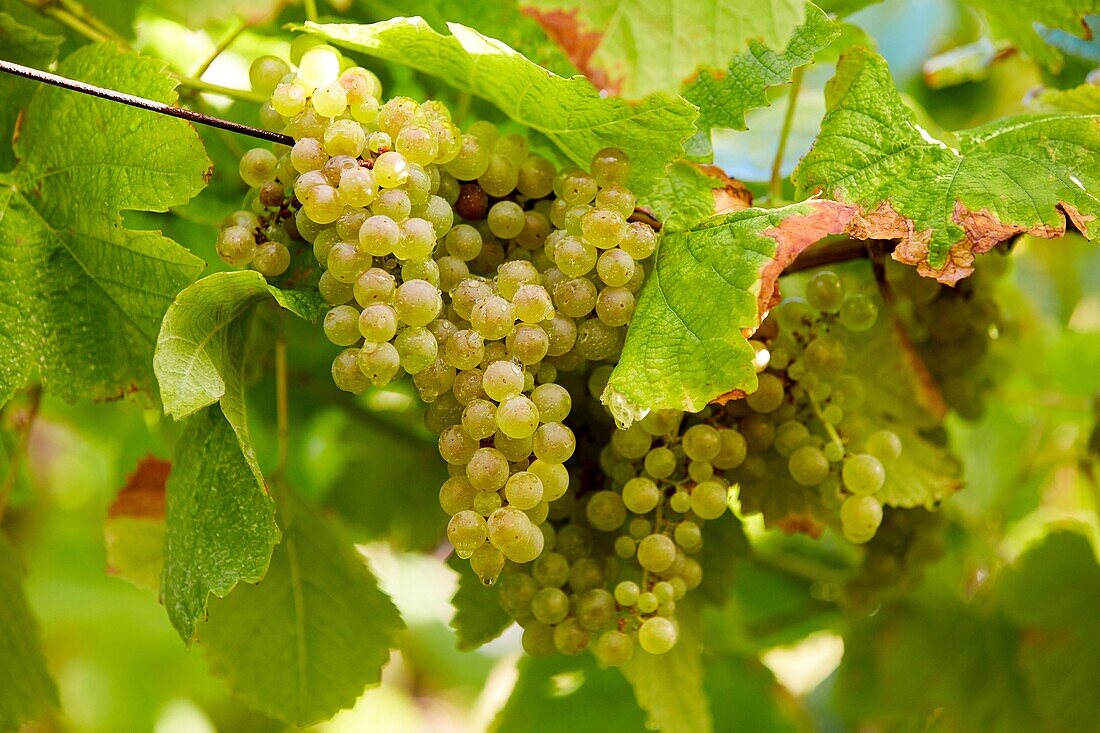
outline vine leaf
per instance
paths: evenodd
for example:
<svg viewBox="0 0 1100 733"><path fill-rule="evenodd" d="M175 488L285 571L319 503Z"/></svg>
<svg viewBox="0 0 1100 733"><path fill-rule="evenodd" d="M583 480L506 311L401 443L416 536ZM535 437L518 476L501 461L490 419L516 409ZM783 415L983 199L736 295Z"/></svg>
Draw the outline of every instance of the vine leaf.
<svg viewBox="0 0 1100 733"><path fill-rule="evenodd" d="M512 624L512 620L500 605L498 588L485 586L471 569L468 561L463 560L452 554L447 563L459 576L459 583L452 601L455 611L450 623L458 638L458 649L465 651L475 649L496 638Z"/></svg>
<svg viewBox="0 0 1100 733"><path fill-rule="evenodd" d="M0 535L0 667L4 673L4 684L0 685L0 730L20 730L22 722L40 718L59 705L57 689L49 674L41 648L38 629L25 599L21 585L23 572L14 549L4 537Z"/></svg>
<svg viewBox="0 0 1100 733"><path fill-rule="evenodd" d="M715 215L747 208L752 205L752 192L741 183L729 177L719 167L679 161L673 164L654 190L647 198L646 203L653 209L662 225L662 232L678 231L689 228Z"/></svg>
<svg viewBox="0 0 1100 733"><path fill-rule="evenodd" d="M276 548L263 584L240 587L225 599L211 603L209 620L201 629L202 645L213 671L224 679L242 700L263 713L295 725L303 725L331 717L337 711L352 705L367 685L377 683L402 622L391 600L381 591L363 559L333 524L292 494L280 495L279 519L284 532L282 543Z"/></svg>
<svg viewBox="0 0 1100 733"><path fill-rule="evenodd" d="M795 68L813 63L815 54L825 48L840 34L840 26L814 5L808 3L805 12L805 22L797 28L782 53L774 51L758 40L750 43L747 51L735 55L724 67L724 71L704 69L683 88L683 96L701 109L697 125L702 130L720 127L742 130L747 129L745 115L749 110L768 106L767 88L790 82Z"/></svg>
<svg viewBox="0 0 1100 733"><path fill-rule="evenodd" d="M437 77L457 88L488 100L516 122L544 134L575 163L586 168L593 154L608 145L623 149L632 160L630 184L641 198L655 187L671 163L680 156L684 141L694 134L695 108L681 97L662 93L650 95L633 105L619 98L604 97L582 77L563 78L541 68L503 43L459 24L448 24L451 35L440 35L419 17L394 19L369 25L308 23L302 28L342 47L403 64Z"/></svg>
<svg viewBox="0 0 1100 733"><path fill-rule="evenodd" d="M917 266L920 273L951 285L972 272L974 256L1021 232L1049 238L1063 235L1067 217L1088 238L1099 232L1100 201L1094 193L1100 186L1100 116L1057 113L1020 115L956 134L955 148L937 139L920 126L895 89L885 60L867 49L853 48L841 57L836 75L826 88L828 110L815 145L798 166L793 177L800 193L818 190L839 201L859 205L865 217L902 240L892 256L899 261Z"/></svg>
<svg viewBox="0 0 1100 733"><path fill-rule="evenodd" d="M1031 547L972 603L966 603L948 586L931 588L854 625L845 640L845 653L836 682L841 714L848 720L889 730L934 714L941 730L997 730L1023 733L1038 730L1092 731L1100 711L1100 703L1092 692L1100 669L1100 572L1093 547L1079 532L1068 528L1055 530Z"/></svg>
<svg viewBox="0 0 1100 733"><path fill-rule="evenodd" d="M621 667L622 672L632 687L638 704L647 714L649 726L664 733L706 733L713 730L713 720L704 685L704 667L699 627L698 608L678 609L679 640L672 650L662 655L649 654L636 645L633 658Z"/></svg>
<svg viewBox="0 0 1100 733"><path fill-rule="evenodd" d="M256 583L264 578L274 548L279 539L279 530L275 523L274 503L269 495L260 487L231 427L219 406L214 405L187 419L175 451L174 468L168 478L165 517L164 563L161 596L172 624L187 644L194 640L197 623L205 617L209 595L224 597L241 581Z"/></svg>
<svg viewBox="0 0 1100 733"><path fill-rule="evenodd" d="M56 58L62 38L58 36L46 35L32 28L20 24L9 14L0 12L0 46L3 50L5 60L40 69L46 68ZM32 95L35 87L33 82L10 75L4 75L0 80L0 170L8 170L15 164L15 157L9 145L17 131L18 118L26 100Z"/></svg>
<svg viewBox="0 0 1100 733"><path fill-rule="evenodd" d="M164 553L166 484L172 463L149 455L140 461L122 489L108 508L104 529L104 534L108 573L124 579L138 587L159 592Z"/></svg>
<svg viewBox="0 0 1100 733"><path fill-rule="evenodd" d="M272 299L283 308L311 322L316 320L323 308L316 293L281 290L267 284L263 276L254 271L218 272L199 280L180 292L165 314L157 342L153 364L159 385L165 412L178 420L219 401L226 418L236 431L242 450L258 481L263 482L247 430L244 400L244 355L251 316L257 304Z"/></svg>
<svg viewBox="0 0 1100 733"><path fill-rule="evenodd" d="M1049 89L1040 94L1037 101L1041 108L1065 112L1094 115L1100 115L1100 85L1086 83L1072 89L1063 90Z"/></svg>
<svg viewBox="0 0 1100 733"><path fill-rule="evenodd" d="M782 47L805 16L804 0L761 0L751 3L729 0L716 3L637 0L524 0L521 4L525 12L536 18L583 72L606 92L634 99L656 91L674 92L700 67L723 68L732 55L745 49L750 41L757 40L773 48Z"/></svg>
<svg viewBox="0 0 1100 733"><path fill-rule="evenodd" d="M14 151L20 163L9 173L0 175L0 278L11 285L0 292L0 403L25 382L30 369L37 364L47 388L67 399L108 399L146 388L153 382L149 364L158 325L172 297L201 271L202 261L156 231L133 231L122 226L122 210L162 211L187 201L206 185L211 168L195 129L186 122L44 85L31 98ZM104 44L80 48L59 65L61 75L165 102L176 102L175 81L167 75L164 63Z"/></svg>
<svg viewBox="0 0 1100 733"><path fill-rule="evenodd" d="M630 687L618 671L599 668L590 654L571 656L558 654L546 659L523 658L519 665L519 676L506 704L499 712L490 730L494 733L549 733L568 730L572 733L606 733L610 730L641 731L645 729L645 717L633 700ZM594 715L592 710L599 710L600 714Z"/></svg>
<svg viewBox="0 0 1100 733"><path fill-rule="evenodd" d="M662 237L653 270L642 290L621 357L601 398L620 423L628 424L650 410L668 408L695 412L720 395L737 389L747 393L756 389L756 375L752 364L753 350L746 340L777 298L776 281L784 269L804 249L827 235L846 233L863 238L877 236L876 222L862 219L855 207L824 200L812 200L777 209L744 209Z"/></svg>
<svg viewBox="0 0 1100 733"><path fill-rule="evenodd" d="M576 75L577 69L561 48L532 17L526 16L514 2L469 3L464 0L421 0L415 4L416 12L429 24L435 28L445 30L449 22L462 24L504 42L540 66L563 76ZM357 0L357 4L368 9L372 18L390 18L403 15L411 6L398 0Z"/></svg>
<svg viewBox="0 0 1100 733"><path fill-rule="evenodd" d="M1100 13L1100 3L1095 0L1020 0L1012 5L1011 12L1005 12L1005 6L997 0L965 0L968 4L979 10L989 25L990 32L995 39L1009 41L1021 51L1054 72L1058 72L1062 67L1065 58L1057 47L1050 44L1044 36L1052 30L1059 30L1081 37L1083 29L1087 31L1086 16Z"/></svg>

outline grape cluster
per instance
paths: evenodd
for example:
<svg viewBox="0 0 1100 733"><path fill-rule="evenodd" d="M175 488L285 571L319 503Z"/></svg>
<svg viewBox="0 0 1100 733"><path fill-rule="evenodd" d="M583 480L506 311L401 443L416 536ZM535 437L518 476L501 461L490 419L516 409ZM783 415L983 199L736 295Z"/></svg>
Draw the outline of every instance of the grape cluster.
<svg viewBox="0 0 1100 733"><path fill-rule="evenodd" d="M325 336L342 349L332 364L335 385L354 394L410 374L451 475L440 489L440 503L450 517L446 535L486 585L495 582L507 563L531 563L547 548L549 505L570 490L570 475L564 464L576 450L575 433L565 425L573 399L557 382L559 374L581 370L589 363L617 358L645 273L642 262L656 250L657 234L646 222L634 221L635 197L625 185L631 167L619 149L602 149L592 158L589 173L574 167L559 171L545 158L528 150L527 140L481 120L460 131L443 105L398 97L382 102L380 80L366 69L348 66L335 49L320 44L302 51L296 72L281 60L263 56L252 65L253 87L271 97L260 115L265 125L293 136L294 146L278 155L262 148L250 151L241 160L241 177L258 191L259 206L274 206L292 219L299 238L310 243L322 271L317 288L331 307L324 319ZM248 253L221 246L254 233L233 223L218 238L225 261L240 266L249 263Z"/></svg>
<svg viewBox="0 0 1100 733"><path fill-rule="evenodd" d="M744 399L731 402L720 409L719 421L736 428L744 439L748 455L731 477L742 487L742 503L748 504L744 496L765 496L784 475L800 488L818 492L822 504L838 509L841 532L850 542L865 543L873 537L884 516L882 503L877 496L887 482L886 466L899 457L904 445L897 434L889 430L870 430L858 413L865 394L859 376L847 371L847 342L852 335L868 331L876 322L879 308L871 298L859 293L845 294L843 283L833 271L820 271L807 281L805 298L794 297L783 300L765 320L751 343L757 351L758 389Z"/></svg>
<svg viewBox="0 0 1100 733"><path fill-rule="evenodd" d="M947 524L943 512L930 511L924 508L905 509L888 507L885 511L882 524L877 534L867 545L867 551L858 575L844 585L842 598L846 606L865 611L873 610L885 598L912 588L921 582L925 567L943 555Z"/></svg>

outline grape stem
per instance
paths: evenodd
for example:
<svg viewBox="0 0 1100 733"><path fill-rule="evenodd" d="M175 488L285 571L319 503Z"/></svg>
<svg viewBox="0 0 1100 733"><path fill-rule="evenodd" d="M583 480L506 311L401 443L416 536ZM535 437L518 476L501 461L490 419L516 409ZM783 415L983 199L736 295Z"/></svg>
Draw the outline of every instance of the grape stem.
<svg viewBox="0 0 1100 733"><path fill-rule="evenodd" d="M292 146L295 142L290 136L249 126L203 114L195 111L100 87L6 61L0 59L0 71L77 92L162 114L276 143ZM218 93L225 88L198 82L202 90Z"/></svg>
<svg viewBox="0 0 1100 733"><path fill-rule="evenodd" d="M798 95L802 84L805 67L799 66L793 71L789 90L787 107L779 138L776 152L772 167L769 188L769 200L773 202L779 199L782 194L782 165L794 119Z"/></svg>
<svg viewBox="0 0 1100 733"><path fill-rule="evenodd" d="M250 25L246 22L237 18L230 30L222 40L218 43L207 57L198 67L192 75L193 79L201 80L202 78L216 60Z"/></svg>
<svg viewBox="0 0 1100 733"><path fill-rule="evenodd" d="M318 16L317 5L316 0L304 0L304 10L305 20L312 22L317 22Z"/></svg>
<svg viewBox="0 0 1100 733"><path fill-rule="evenodd" d="M277 433L277 461L274 477L276 482L284 479L288 463L289 447L289 406L287 382L287 357L285 333L280 331L275 343L275 371L276 393Z"/></svg>
<svg viewBox="0 0 1100 733"><path fill-rule="evenodd" d="M831 441L837 445L842 451L846 450L843 442L836 430L834 426L825 419L819 403L807 389L806 396L810 404L815 416L822 425Z"/></svg>
<svg viewBox="0 0 1100 733"><path fill-rule="evenodd" d="M12 450L7 471L3 482L0 486L0 521L2 521L12 491L18 476L22 460L26 453L30 435L40 407L42 393L41 386L37 384L30 388L28 395L29 402L25 414L21 416L17 429L18 435L16 444Z"/></svg>

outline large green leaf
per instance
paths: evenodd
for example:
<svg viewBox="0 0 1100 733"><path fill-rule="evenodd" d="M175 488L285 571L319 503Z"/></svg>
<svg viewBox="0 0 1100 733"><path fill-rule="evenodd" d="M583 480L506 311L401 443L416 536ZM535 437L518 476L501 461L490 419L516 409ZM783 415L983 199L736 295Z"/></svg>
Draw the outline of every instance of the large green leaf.
<svg viewBox="0 0 1100 733"><path fill-rule="evenodd" d="M241 581L258 582L263 578L279 535L274 518L274 502L257 480L243 454L237 436L218 405L187 418L174 455L174 467L167 481L164 557L161 596L171 621L185 642L191 643L198 623L205 616L209 595L224 597Z"/></svg>
<svg viewBox="0 0 1100 733"><path fill-rule="evenodd" d="M436 29L446 30L448 23L459 23L504 42L541 66L563 76L577 74L577 69L561 49L544 31L535 20L525 13L511 0L475 3L463 0L421 0L414 5L416 13ZM370 12L370 20L382 20L403 15L409 11L409 5L395 0L356 0L356 4Z"/></svg>
<svg viewBox="0 0 1100 733"><path fill-rule="evenodd" d="M503 609L499 602L498 588L485 586L471 569L469 561L461 559L452 554L447 563L459 576L458 586L452 600L455 611L450 623L457 636L459 649L466 650L474 649L496 638L512 624L512 619Z"/></svg>
<svg viewBox="0 0 1100 733"><path fill-rule="evenodd" d="M42 717L58 705L57 690L49 674L40 645L38 629L25 600L22 588L22 570L15 551L4 537L0 536L0 677L4 681L0 686L0 729L7 731L19 730L23 722Z"/></svg>
<svg viewBox="0 0 1100 733"><path fill-rule="evenodd" d="M783 48L794 29L803 22L805 7L803 0L732 0L683 2L638 0L522 0L525 6L563 47L582 71L603 89L632 99L657 91L674 92L701 67L724 68L732 55L744 50L751 41L759 41L771 48Z"/></svg>
<svg viewBox="0 0 1100 733"><path fill-rule="evenodd" d="M199 631L212 671L224 678L243 701L265 714L300 726L333 716L338 710L351 706L367 685L377 683L394 641L394 634L403 626L394 605L380 589L363 559L335 526L292 494L280 495L279 515L284 539L273 554L267 575L258 586L241 586L225 599L211 603L209 620Z"/></svg>
<svg viewBox="0 0 1100 733"><path fill-rule="evenodd" d="M854 723L890 730L917 720L935 720L935 730L958 732L979 730L1009 733L1055 730L1080 733L1094 731L1100 708L1094 689L1100 670L1100 571L1093 548L1083 537L1070 529L1052 533L1028 551L981 595L969 604L936 587L855 625L847 640L838 682L840 710Z"/></svg>
<svg viewBox="0 0 1100 733"><path fill-rule="evenodd" d="M1016 116L959 133L950 145L924 130L896 91L884 59L865 49L854 48L841 57L836 75L827 88L828 109L818 140L796 170L793 178L803 195L816 189L835 199L860 206L864 213L901 240L893 256L946 283L954 283L972 272L974 256L1023 231L1048 238L1062 235L1068 218L1088 237L1100 231L1100 200L1094 192L1100 188L1100 116L1057 113Z"/></svg>
<svg viewBox="0 0 1100 733"><path fill-rule="evenodd" d="M648 725L664 733L708 733L713 730L711 706L704 687L704 667L697 608L684 609L682 603L677 612L680 638L672 650L662 655L649 654L636 645L633 658L620 668L633 689L638 705L646 712Z"/></svg>
<svg viewBox="0 0 1100 733"><path fill-rule="evenodd" d="M545 135L577 164L586 168L593 154L605 146L617 146L630 155L632 165L630 182L640 197L650 193L671 162L680 156L684 141L694 133L695 109L682 98L664 93L651 95L633 105L621 99L603 97L585 78L563 78L541 68L504 44L459 24L449 24L451 35L439 34L420 18L396 18L390 21L367 25L307 23L304 29L346 48L411 66L493 103L512 119Z"/></svg>
<svg viewBox="0 0 1100 733"><path fill-rule="evenodd" d="M519 666L519 676L507 703L499 712L490 730L496 733L558 733L563 730L572 733L636 733L645 729L645 717L634 701L629 686L617 670L600 669L589 653L575 657L555 655L547 659L523 658Z"/></svg>
<svg viewBox="0 0 1100 733"><path fill-rule="evenodd" d="M160 388L165 412L179 419L217 402L236 434L240 448L258 483L263 480L249 433L245 413L245 349L252 315L257 304L272 299L282 307L307 320L315 321L322 309L317 293L284 291L269 285L260 273L252 271L214 273L190 285L178 295L165 314L157 342L153 365Z"/></svg>
<svg viewBox="0 0 1100 733"><path fill-rule="evenodd" d="M813 62L815 54L824 48L840 34L840 27L814 5L807 4L805 24L799 26L783 51L778 52L759 42L750 42L748 50L733 57L721 72L704 70L684 87L683 96L700 108L698 127L705 130L716 127L746 130L745 115L748 110L768 106L767 88L789 82L795 69Z"/></svg>
<svg viewBox="0 0 1100 733"><path fill-rule="evenodd" d="M697 412L717 396L736 389L751 393L758 383L752 363L753 350L745 337L756 329L776 294L776 280L786 266L804 249L824 237L858 227L861 236L867 236L867 223L860 220L853 208L828 201L814 200L778 209L745 209L666 236L662 238L654 267L641 294L622 354L602 397L620 423L628 424L647 410L669 408Z"/></svg>
<svg viewBox="0 0 1100 733"><path fill-rule="evenodd" d="M966 0L966 3L980 10L988 23L990 32L996 39L1009 41L1019 49L1053 71L1060 70L1064 61L1062 53L1047 41L1043 34L1055 29L1080 36L1087 27L1084 22L1086 16L1100 13L1100 2L1096 0L1017 0L1008 8L998 0Z"/></svg>
<svg viewBox="0 0 1100 733"><path fill-rule="evenodd" d="M35 364L48 388L66 398L114 398L152 384L151 356L159 322L173 296L199 273L202 262L158 232L129 230L122 226L122 210L162 211L187 201L204 187L211 169L195 130L186 122L44 85L37 89L25 114L15 153L20 162L10 174L0 175L0 279L9 284L0 293L0 403L22 384ZM103 44L81 48L62 62L58 70L62 75L169 103L176 102L175 85L163 63Z"/></svg>
<svg viewBox="0 0 1100 733"><path fill-rule="evenodd" d="M50 36L18 23L12 16L6 13L0 13L0 45L5 60L40 69L46 68L55 58L62 39L57 36ZM26 100L33 94L34 82L5 74L0 79L0 170L8 170L15 162L14 154L9 144L16 130L17 118Z"/></svg>

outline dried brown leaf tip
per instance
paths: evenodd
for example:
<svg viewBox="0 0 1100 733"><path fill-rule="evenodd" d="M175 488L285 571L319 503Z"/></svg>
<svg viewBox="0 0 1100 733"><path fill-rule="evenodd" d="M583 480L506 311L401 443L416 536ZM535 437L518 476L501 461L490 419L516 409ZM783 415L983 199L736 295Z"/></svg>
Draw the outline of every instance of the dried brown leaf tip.
<svg viewBox="0 0 1100 733"><path fill-rule="evenodd" d="M533 7L521 7L522 12L535 20L561 49L583 75L600 90L612 95L618 95L622 87L622 78L613 79L607 71L593 65L592 59L604 39L604 33L586 28L581 20L577 9L567 11L559 9L549 10Z"/></svg>
<svg viewBox="0 0 1100 733"><path fill-rule="evenodd" d="M171 469L171 463L150 455L142 459L127 479L126 484L108 508L108 518L129 517L163 520L165 511L165 492L166 482Z"/></svg>
<svg viewBox="0 0 1100 733"><path fill-rule="evenodd" d="M721 185L715 188L713 192L715 203L715 215L721 215L752 207L753 199L752 192L741 182L728 176L723 169L717 166L706 164L694 164L696 168L706 175L719 181Z"/></svg>

